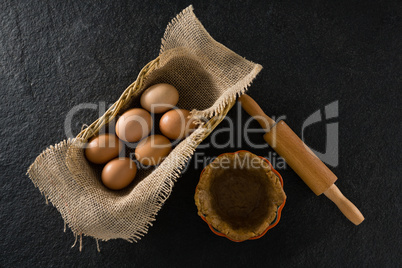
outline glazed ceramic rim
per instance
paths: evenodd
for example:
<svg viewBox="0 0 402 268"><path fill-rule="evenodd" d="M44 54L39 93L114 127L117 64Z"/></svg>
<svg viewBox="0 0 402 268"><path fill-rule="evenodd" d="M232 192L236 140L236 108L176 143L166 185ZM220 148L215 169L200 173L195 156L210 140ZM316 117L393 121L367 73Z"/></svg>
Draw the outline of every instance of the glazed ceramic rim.
<svg viewBox="0 0 402 268"><path fill-rule="evenodd" d="M228 237L224 234L215 229L206 219L205 216L201 215L200 216L203 221L207 223L209 227L212 232L219 236L224 237L234 242L241 242L249 240L253 240L258 239L264 236L267 232L269 230L276 226L279 222L281 217L281 213L284 206L286 202L286 196L283 202L277 209L276 217L272 223L265 229L263 233L257 236L244 240L235 240ZM280 174L274 169L269 161L265 158L261 156L257 156L269 164L270 168L279 179L280 180L282 189L283 189L283 180ZM233 152L223 153L217 156L217 158L222 156L225 155L229 155L238 154L242 152L252 153L246 150L238 150L240 151ZM206 168L206 167L201 171L200 178L200 179ZM197 183L196 191L197 191L198 185Z"/></svg>

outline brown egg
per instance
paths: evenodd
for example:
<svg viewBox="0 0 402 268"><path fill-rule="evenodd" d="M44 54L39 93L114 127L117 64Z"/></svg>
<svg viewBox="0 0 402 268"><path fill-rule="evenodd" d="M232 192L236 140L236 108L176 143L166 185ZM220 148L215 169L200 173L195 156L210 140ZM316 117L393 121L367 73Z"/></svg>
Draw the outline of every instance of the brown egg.
<svg viewBox="0 0 402 268"><path fill-rule="evenodd" d="M98 164L103 164L114 158L118 156L123 146L123 144L115 135L111 134L103 134L98 136L91 139L87 145L85 149L85 155L87 159L93 163Z"/></svg>
<svg viewBox="0 0 402 268"><path fill-rule="evenodd" d="M190 134L196 127L194 120L187 118L190 114L189 110L181 109L175 109L167 112L161 117L159 124L160 130L162 134L169 138L174 140L183 138Z"/></svg>
<svg viewBox="0 0 402 268"><path fill-rule="evenodd" d="M162 113L173 108L178 102L179 98L179 94L176 88L171 85L162 83L163 84L157 84L150 87L144 91L141 97L140 101L142 107L150 112L155 113Z"/></svg>
<svg viewBox="0 0 402 268"><path fill-rule="evenodd" d="M157 165L162 162L165 157L169 154L172 148L169 140L165 137L161 135L151 135L140 142L137 146L135 150L135 155L138 161L142 164L148 166L153 165Z"/></svg>
<svg viewBox="0 0 402 268"><path fill-rule="evenodd" d="M150 132L153 125L153 121L151 116L146 110L139 108L135 108L125 112L118 120L116 124L116 133L119 138L127 142L136 142L147 136Z"/></svg>
<svg viewBox="0 0 402 268"><path fill-rule="evenodd" d="M130 184L134 179L137 172L137 167L135 163L130 159L125 157L123 158L117 158L112 160L106 164L102 171L101 177L104 185L108 188L112 190L119 190L124 188Z"/></svg>

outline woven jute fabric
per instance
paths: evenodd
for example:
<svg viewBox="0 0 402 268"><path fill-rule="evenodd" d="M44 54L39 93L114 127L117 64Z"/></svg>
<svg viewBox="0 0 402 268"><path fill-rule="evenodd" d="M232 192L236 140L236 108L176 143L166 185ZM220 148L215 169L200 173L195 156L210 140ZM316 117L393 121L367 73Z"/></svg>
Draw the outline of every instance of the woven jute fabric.
<svg viewBox="0 0 402 268"><path fill-rule="evenodd" d="M237 96L245 91L262 67L241 57L213 39L194 15L191 5L173 19L169 24L164 35L159 56L142 69L136 81L127 88L105 114L82 131L76 138L65 140L48 148L38 156L28 170L28 174L33 183L50 202L57 208L66 224L76 236L86 235L98 239L105 240L121 238L131 242L139 240L148 230L161 207L170 194L174 183L198 146L220 122L235 102ZM139 107L139 98L143 90L150 86L161 82L170 84L176 87L180 96L178 107L191 110L193 116L199 119L200 126L189 136L178 144L161 164L153 169L139 170L135 183L126 189L119 191L108 190L101 182L100 171L85 159L83 146L87 140L97 134L107 124L129 108Z"/></svg>

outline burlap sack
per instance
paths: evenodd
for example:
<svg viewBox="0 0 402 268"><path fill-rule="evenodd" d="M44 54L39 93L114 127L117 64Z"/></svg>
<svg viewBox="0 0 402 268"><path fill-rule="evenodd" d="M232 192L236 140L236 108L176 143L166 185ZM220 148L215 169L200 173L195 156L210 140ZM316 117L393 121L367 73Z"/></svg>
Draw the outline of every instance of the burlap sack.
<svg viewBox="0 0 402 268"><path fill-rule="evenodd" d="M159 210L170 194L174 183L199 144L220 122L235 102L236 96L243 93L262 67L241 57L213 39L194 15L191 5L169 23L164 35L159 56L142 69L136 81L125 90L121 96L104 115L79 134L76 138L63 141L47 149L38 156L28 170L28 174L33 183L50 202L58 209L66 224L76 236L86 235L103 240L121 238L131 242L139 240L147 231ZM102 185L99 170L88 163L84 156L82 145L111 120L129 108L139 107L139 96L143 90L152 85L160 82L169 83L178 89L180 96L178 107L191 110L194 117L207 118L207 123L202 123L198 129L177 145L164 161L154 170L139 170L136 179L137 183L124 190L118 191L110 191Z"/></svg>

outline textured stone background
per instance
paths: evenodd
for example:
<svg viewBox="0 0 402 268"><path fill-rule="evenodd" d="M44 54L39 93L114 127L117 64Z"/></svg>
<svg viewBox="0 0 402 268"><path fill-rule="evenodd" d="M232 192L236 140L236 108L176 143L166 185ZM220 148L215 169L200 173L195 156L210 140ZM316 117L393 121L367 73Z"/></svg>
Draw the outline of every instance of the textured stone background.
<svg viewBox="0 0 402 268"><path fill-rule="evenodd" d="M324 266L328 267L351 266L401 266L401 122L401 21L402 5L396 1L370 4L366 1L330 4L324 1L290 3L281 1L241 1L227 3L212 1L99 1L7 1L0 2L0 87L2 95L0 117L1 128L0 157L1 184L0 245L0 267L95 266L255 266ZM63 234L63 221L56 209L50 205L46 206L44 199L25 174L28 167L43 149L64 139L64 120L68 111L78 103L104 101L111 104L135 78L142 66L157 56L165 27L172 18L190 4L194 5L196 15L215 39L248 59L262 64L264 68L248 91L269 115L286 115L288 124L300 135L303 121L315 111L334 101L339 100L339 117L332 120L339 123L339 166L331 169L340 177L337 184L344 194L358 206L367 219L357 228L344 218L334 205L323 196L316 197L290 168L279 170L283 177L288 198L280 224L259 240L235 243L212 234L205 223L197 215L193 197L201 168L194 169L194 160L178 182L147 235L137 245L120 240L100 243L101 253L97 253L94 239L84 238L82 252L70 247L75 240L70 230ZM306 132L306 141L313 148L323 151L325 144L325 121L310 127ZM271 148L254 149L244 145L244 135L234 134L243 141L243 145L221 149L207 148L198 151L210 157L229 151L248 149L259 155L268 156ZM91 122L97 118L97 112L85 111L74 118L74 132L78 132L82 124ZM261 133L254 133L249 137L257 144L264 144ZM223 132L216 137L223 143L229 134ZM236 106L228 116L237 118ZM229 126L224 122L219 129ZM241 118L248 119L243 111Z"/></svg>

